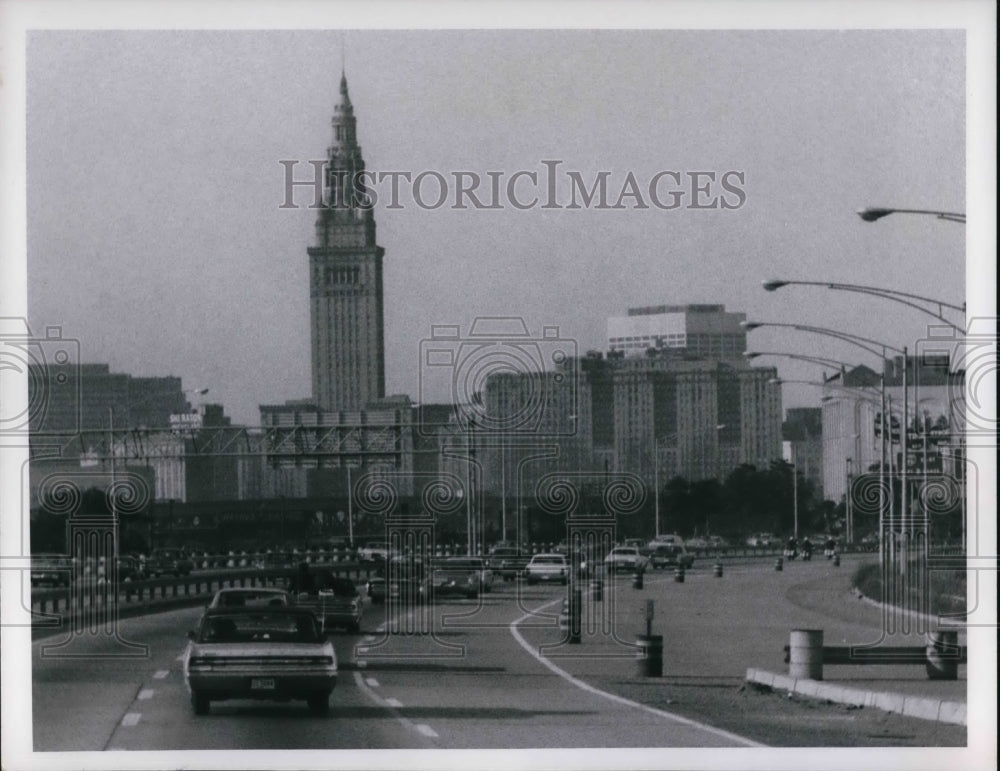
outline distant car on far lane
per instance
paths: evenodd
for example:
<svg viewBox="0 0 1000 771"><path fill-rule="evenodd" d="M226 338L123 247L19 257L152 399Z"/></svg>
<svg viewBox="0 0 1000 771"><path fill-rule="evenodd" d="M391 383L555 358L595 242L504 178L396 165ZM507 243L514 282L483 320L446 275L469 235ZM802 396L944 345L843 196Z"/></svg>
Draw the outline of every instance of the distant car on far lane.
<svg viewBox="0 0 1000 771"><path fill-rule="evenodd" d="M533 556L526 566L524 575L527 583L532 585L541 582L556 582L567 585L570 569L569 561L564 553L541 553Z"/></svg>
<svg viewBox="0 0 1000 771"><path fill-rule="evenodd" d="M37 554L31 556L30 565L31 563L30 580L32 586L40 586L44 584L55 586L69 586L73 563L72 559L66 555L52 554Z"/></svg>
<svg viewBox="0 0 1000 771"><path fill-rule="evenodd" d="M387 543L379 541L369 541L357 551L357 557L358 561L363 562L385 561L389 559L390 555L390 550Z"/></svg>
<svg viewBox="0 0 1000 771"><path fill-rule="evenodd" d="M664 544L654 547L649 556L650 566L654 569L668 569L674 567L682 567L689 570L693 565L694 557L683 544L670 545Z"/></svg>
<svg viewBox="0 0 1000 771"><path fill-rule="evenodd" d="M613 548L605 558L605 566L609 572L624 570L644 570L649 566L649 562L637 547L622 547Z"/></svg>
<svg viewBox="0 0 1000 771"><path fill-rule="evenodd" d="M529 561L529 557L522 555L518 547L506 546L497 546L491 552L489 558L489 565L495 575L508 582L515 579L522 574Z"/></svg>
<svg viewBox="0 0 1000 771"><path fill-rule="evenodd" d="M475 557L454 557L445 559L436 564L432 574L431 584L434 597L460 595L470 599L475 599L483 592L492 591L493 574L486 564L484 559Z"/></svg>

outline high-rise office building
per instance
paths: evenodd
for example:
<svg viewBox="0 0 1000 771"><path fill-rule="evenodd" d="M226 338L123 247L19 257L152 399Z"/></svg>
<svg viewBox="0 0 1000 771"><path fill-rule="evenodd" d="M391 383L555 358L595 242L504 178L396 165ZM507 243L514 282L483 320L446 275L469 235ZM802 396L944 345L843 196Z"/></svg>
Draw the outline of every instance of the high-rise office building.
<svg viewBox="0 0 1000 771"><path fill-rule="evenodd" d="M307 249L310 261L311 346L313 401L323 411L356 411L385 396L384 373L382 248L376 245L375 221L359 177L365 167L356 135L356 120L348 93L346 77L342 75L332 121L333 143L328 149L324 189L326 205L320 210L315 229L315 245Z"/></svg>
<svg viewBox="0 0 1000 771"><path fill-rule="evenodd" d="M688 304L684 305L663 305L628 309L628 316L609 318L607 324L608 350L622 353L628 357L644 356L649 349L665 350L673 353L701 358L730 359L740 357L746 349L746 332L740 325L746 314L726 312L723 305Z"/></svg>

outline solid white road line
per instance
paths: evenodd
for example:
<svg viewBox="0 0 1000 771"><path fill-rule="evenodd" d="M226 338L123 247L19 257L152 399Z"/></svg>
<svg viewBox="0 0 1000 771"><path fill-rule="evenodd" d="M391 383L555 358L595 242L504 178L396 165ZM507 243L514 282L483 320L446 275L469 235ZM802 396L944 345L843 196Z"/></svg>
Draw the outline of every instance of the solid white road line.
<svg viewBox="0 0 1000 771"><path fill-rule="evenodd" d="M159 670L154 673L153 677L156 679L165 679L169 674L169 670Z"/></svg>
<svg viewBox="0 0 1000 771"><path fill-rule="evenodd" d="M577 688L620 704L634 708L679 724L703 730L707 732L750 747L766 747L767 745L758 743L748 738L696 721L642 704L599 689L571 675L540 654L522 637L517 628L519 624L546 608L561 602L561 599L556 599L540 606L509 624L509 630L520 646L534 658L553 672Z"/></svg>
<svg viewBox="0 0 1000 771"><path fill-rule="evenodd" d="M431 728L425 724L416 724L415 726L416 730L422 734L431 738L438 738L439 735Z"/></svg>
<svg viewBox="0 0 1000 771"><path fill-rule="evenodd" d="M400 708L404 705L398 700L394 698L385 698L385 703L394 708Z"/></svg>
<svg viewBox="0 0 1000 771"><path fill-rule="evenodd" d="M141 717L141 713L126 713L122 719L121 724L123 726L134 726L139 723Z"/></svg>
<svg viewBox="0 0 1000 771"><path fill-rule="evenodd" d="M139 692L138 697L139 700L147 700L152 698L154 694L154 689L144 689Z"/></svg>
<svg viewBox="0 0 1000 771"><path fill-rule="evenodd" d="M369 687L374 688L378 688L380 683L374 678L366 678L365 681Z"/></svg>

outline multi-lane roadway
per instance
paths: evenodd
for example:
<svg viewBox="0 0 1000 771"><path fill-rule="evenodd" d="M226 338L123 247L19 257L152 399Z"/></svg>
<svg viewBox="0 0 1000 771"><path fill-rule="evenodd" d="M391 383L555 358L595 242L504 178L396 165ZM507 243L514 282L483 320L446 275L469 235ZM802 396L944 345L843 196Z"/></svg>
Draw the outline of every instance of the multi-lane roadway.
<svg viewBox="0 0 1000 771"><path fill-rule="evenodd" d="M587 599L583 645L566 646L557 622L564 589L501 584L478 601L456 600L426 608L366 607L360 634L333 633L341 673L327 716L311 716L303 702L214 701L208 716L194 715L182 676L186 632L196 625L201 609L190 608L120 621L120 638L149 647L146 656L124 657L119 643L99 634L76 640L73 659L49 655L55 637L32 643L34 750L397 749L531 748L746 747L840 737L836 743L863 743L859 737L884 730L889 716L913 733L907 744L958 744L965 738L962 726L919 733L899 716L853 715L834 710L824 722L815 711L799 723L783 714L795 707L761 695L742 723L727 704L739 694L745 660L732 652L747 647L753 665L780 667L780 646L791 619L800 616L812 625L824 618L822 610L804 610L810 591L818 591L829 575L829 564L796 565L779 575L765 565L734 567L717 580L706 565L688 574L686 583L678 586L667 573L648 576L645 590L633 590L626 576L608 583L599 604ZM654 628L666 637L665 678L644 681L635 674L633 641L640 625L637 608L649 598L655 599ZM868 634L860 620L839 618L834 610L826 620L839 636ZM686 617L695 628L717 630L699 644L683 632ZM773 608L774 618L761 618L754 602ZM767 640L754 642L755 623Z"/></svg>

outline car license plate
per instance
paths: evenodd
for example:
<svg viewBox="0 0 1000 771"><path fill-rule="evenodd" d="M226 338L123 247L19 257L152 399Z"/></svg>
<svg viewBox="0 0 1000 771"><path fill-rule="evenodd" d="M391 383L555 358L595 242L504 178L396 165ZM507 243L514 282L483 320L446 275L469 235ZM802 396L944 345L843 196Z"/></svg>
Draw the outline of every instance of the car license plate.
<svg viewBox="0 0 1000 771"><path fill-rule="evenodd" d="M272 678L253 678L251 681L251 690L273 690L275 687L275 680Z"/></svg>

